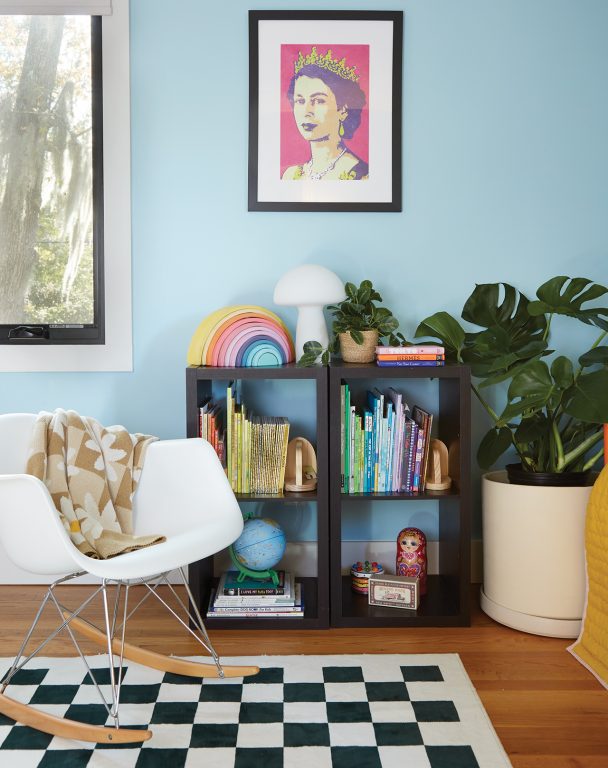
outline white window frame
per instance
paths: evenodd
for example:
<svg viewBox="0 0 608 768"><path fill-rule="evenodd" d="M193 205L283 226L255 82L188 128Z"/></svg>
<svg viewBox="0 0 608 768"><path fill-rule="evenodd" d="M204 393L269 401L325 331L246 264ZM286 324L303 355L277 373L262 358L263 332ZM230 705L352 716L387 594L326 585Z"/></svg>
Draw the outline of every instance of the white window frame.
<svg viewBox="0 0 608 768"><path fill-rule="evenodd" d="M129 0L112 0L112 15L102 16L103 137L104 245L105 338L105 344L51 345L1 345L0 350L0 372L133 371L132 340L131 245L130 121L129 34Z"/></svg>

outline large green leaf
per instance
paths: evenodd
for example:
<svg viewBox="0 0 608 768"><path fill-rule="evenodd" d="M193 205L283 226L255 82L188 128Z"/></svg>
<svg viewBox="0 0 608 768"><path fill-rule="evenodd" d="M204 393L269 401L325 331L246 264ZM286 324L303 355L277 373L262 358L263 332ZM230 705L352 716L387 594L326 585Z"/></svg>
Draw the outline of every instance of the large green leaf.
<svg viewBox="0 0 608 768"><path fill-rule="evenodd" d="M531 317L528 311L529 301L525 295L507 283L491 283L489 284L478 284L465 303L462 314L463 319L486 329L495 326L503 327L512 340L519 340L522 336L528 341L531 336L542 335L546 327L545 318ZM504 296L500 302L501 290Z"/></svg>
<svg viewBox="0 0 608 768"><path fill-rule="evenodd" d="M541 411L528 418L523 419L517 427L514 433L514 438L517 444L528 444L547 437L551 431L551 423Z"/></svg>
<svg viewBox="0 0 608 768"><path fill-rule="evenodd" d="M551 375L557 385L560 389L566 389L572 385L574 380L574 372L572 362L564 356L559 356L552 362L551 369Z"/></svg>
<svg viewBox="0 0 608 768"><path fill-rule="evenodd" d="M466 334L464 351L462 355L463 360L471 365L472 374L479 378L489 378L491 384L509 378L517 372L523 363L534 360L547 353L547 344L545 339L546 321L544 317L531 317L527 310L529 302L526 296L517 291L513 286L505 283L478 284L466 302L462 314L464 320L486 329L477 333Z"/></svg>
<svg viewBox="0 0 608 768"><path fill-rule="evenodd" d="M564 409L567 414L585 422L596 423L608 423L608 370L603 369L592 372L580 374L571 390L567 391Z"/></svg>
<svg viewBox="0 0 608 768"><path fill-rule="evenodd" d="M478 463L482 469L489 469L512 444L511 435L511 431L507 426L496 429L493 428L488 431L479 444L477 455Z"/></svg>
<svg viewBox="0 0 608 768"><path fill-rule="evenodd" d="M537 360L525 366L512 380L508 390L508 404L503 411L497 425L505 425L515 418L531 414L546 407L554 392L555 386L548 367L543 361Z"/></svg>
<svg viewBox="0 0 608 768"><path fill-rule="evenodd" d="M596 299L608 293L608 288L582 277L572 278L565 276L556 276L539 287L537 294L539 300L530 302L528 309L531 315L538 316L549 314L559 314L576 318L587 324L596 325L605 329L608 327L608 308L583 308L583 304Z"/></svg>
<svg viewBox="0 0 608 768"><path fill-rule="evenodd" d="M446 355L451 352L451 357L460 360L460 355L465 339L465 333L459 322L446 312L438 312L422 321L419 325L415 333L415 337L428 336L439 339L446 346Z"/></svg>
<svg viewBox="0 0 608 768"><path fill-rule="evenodd" d="M600 346L590 350L579 357L579 364L584 367L587 367L593 365L599 365L608 366L608 346Z"/></svg>

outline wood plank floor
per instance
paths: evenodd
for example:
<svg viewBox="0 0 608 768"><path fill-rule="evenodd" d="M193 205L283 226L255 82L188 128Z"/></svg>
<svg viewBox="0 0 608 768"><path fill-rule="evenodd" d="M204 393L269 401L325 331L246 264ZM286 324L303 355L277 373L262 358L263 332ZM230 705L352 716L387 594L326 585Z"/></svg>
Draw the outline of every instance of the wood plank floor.
<svg viewBox="0 0 608 768"><path fill-rule="evenodd" d="M472 627L466 628L428 629L384 629L308 631L245 631L217 630L209 633L220 655L366 653L458 653L515 768L608 768L608 691L565 650L570 641L539 637L511 630L492 621L478 608L477 587L472 593ZM199 653L197 645L155 601L146 601L130 621L127 636L130 642L162 653L190 655ZM44 587L22 586L0 586L0 656L9 656L16 651L44 592ZM74 650L68 637L52 641L43 651L43 655L72 655ZM69 605L78 605L89 591L88 587L71 586L63 588L61 599ZM39 630L33 638L42 639L57 623L58 616L47 607ZM86 616L100 621L100 607L94 605ZM88 653L99 653L98 647L84 641L81 646Z"/></svg>

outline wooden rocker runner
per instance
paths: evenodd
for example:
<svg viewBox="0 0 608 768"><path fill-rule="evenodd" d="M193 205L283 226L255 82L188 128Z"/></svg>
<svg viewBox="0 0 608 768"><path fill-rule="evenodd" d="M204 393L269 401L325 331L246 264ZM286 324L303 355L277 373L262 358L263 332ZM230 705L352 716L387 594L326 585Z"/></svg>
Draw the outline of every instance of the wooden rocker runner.
<svg viewBox="0 0 608 768"><path fill-rule="evenodd" d="M165 537L164 542L99 561L79 552L61 522L44 482L24 472L30 439L36 417L32 414L0 414L0 539L10 559L20 567L38 575L64 574L50 585L12 665L0 684L0 713L20 723L53 735L84 741L110 744L141 743L153 737L150 730L120 727L119 710L123 663L125 659L159 670L200 678L223 678L255 675L260 669L255 666L223 666L209 638L186 575L185 566L223 550L236 540L243 529L243 517L212 446L200 439L161 441L150 444L133 503L135 536L160 531ZM55 637L65 631L75 645L107 711L109 726L97 726L53 716L8 696L6 691L14 676ZM148 597L154 597L204 649L212 663L206 664L159 654L125 642L128 620ZM106 649L110 681L111 701L106 702L78 642L77 633ZM75 611L61 604L55 588L85 573L99 578L100 584ZM54 606L59 616L59 626L26 656L26 649L46 605ZM103 628L96 627L80 615L97 595L103 600ZM128 603L131 586L142 586L146 591L134 608ZM167 577L174 570L180 575L185 593L184 600ZM181 614L172 608L157 588L171 592Z"/></svg>

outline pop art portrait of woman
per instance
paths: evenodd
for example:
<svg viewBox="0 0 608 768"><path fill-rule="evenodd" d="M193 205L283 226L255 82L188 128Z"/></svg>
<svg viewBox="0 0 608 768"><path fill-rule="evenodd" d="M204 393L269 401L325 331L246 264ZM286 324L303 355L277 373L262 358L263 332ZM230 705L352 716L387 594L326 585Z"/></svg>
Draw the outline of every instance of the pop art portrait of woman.
<svg viewBox="0 0 608 768"><path fill-rule="evenodd" d="M367 108L367 99L369 63L369 46L337 46L325 49L321 46L303 46L283 45L281 54L282 83L287 85L285 93L290 110L283 106L281 117L281 178L285 180L299 180L324 181L331 180L350 181L367 180L369 176L368 158L369 152L369 114Z"/></svg>
<svg viewBox="0 0 608 768"><path fill-rule="evenodd" d="M399 11L250 11L250 97L248 210L274 211L401 211L401 103L403 14Z"/></svg>

